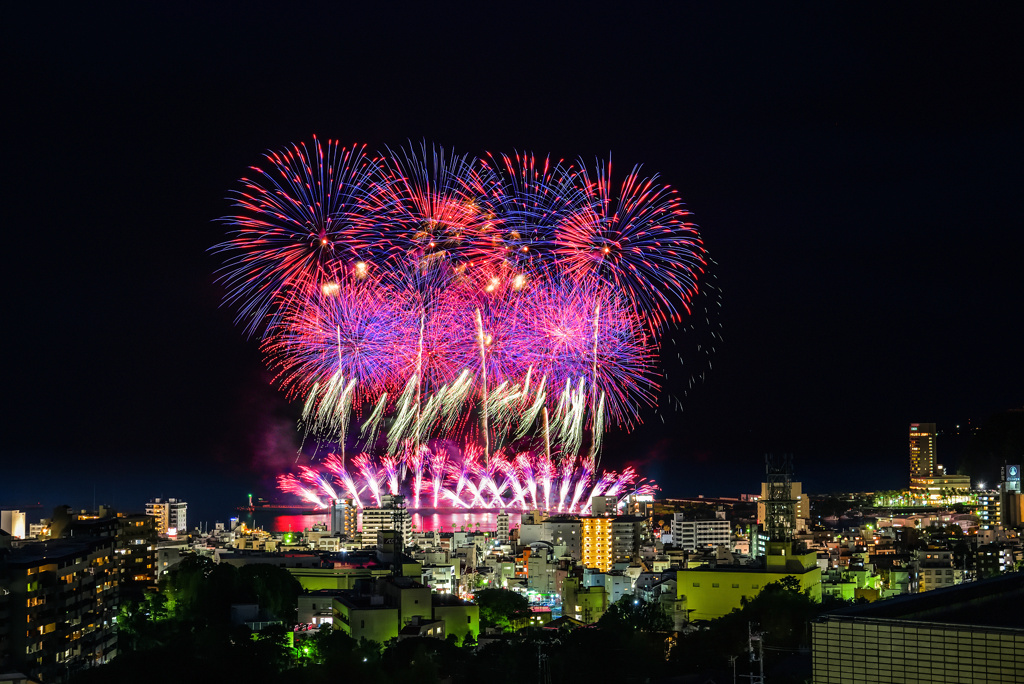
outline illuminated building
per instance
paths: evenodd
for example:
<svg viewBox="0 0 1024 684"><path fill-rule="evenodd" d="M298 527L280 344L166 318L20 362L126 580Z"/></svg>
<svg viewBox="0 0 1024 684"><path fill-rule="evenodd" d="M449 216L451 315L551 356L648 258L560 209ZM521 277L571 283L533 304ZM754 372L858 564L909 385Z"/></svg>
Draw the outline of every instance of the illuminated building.
<svg viewBox="0 0 1024 684"><path fill-rule="evenodd" d="M802 493L802 483L798 482L790 482L790 493L795 502L794 507L792 524L796 530L801 530L806 527L806 524L810 517L810 506L809 497ZM766 519L765 510L765 501L768 497L768 483L762 483L760 497L757 504L757 522L763 525Z"/></svg>
<svg viewBox="0 0 1024 684"><path fill-rule="evenodd" d="M61 680L79 670L103 664L113 659L117 652L117 637L115 621L119 605L119 579L115 556L116 541L114 537L96 538L77 536L72 539L60 539L29 543L0 555L0 593L6 592L6 609L10 616L0 622L8 631L4 640L13 659L12 665L35 677L51 681Z"/></svg>
<svg viewBox="0 0 1024 684"><path fill-rule="evenodd" d="M1013 549L1011 545L1004 543L991 543L977 546L975 556L976 571L979 578L984 578L999 575L1003 573L1012 571L1014 567Z"/></svg>
<svg viewBox="0 0 1024 684"><path fill-rule="evenodd" d="M645 518L649 518L653 512L654 502L654 497L650 494L631 494L625 498L623 513L627 515L633 515Z"/></svg>
<svg viewBox="0 0 1024 684"><path fill-rule="evenodd" d="M374 581L392 575L392 568L378 560L376 553L365 551L348 552L342 556L343 560L331 563L331 567L324 567L320 565L307 567L287 567L288 571L307 592L349 590L354 589L359 581Z"/></svg>
<svg viewBox="0 0 1024 684"><path fill-rule="evenodd" d="M719 566L680 570L676 572L678 600L685 601L691 620L710 620L724 616L741 607L744 599L753 599L768 584L791 576L799 581L801 591L806 592L814 600L820 602L822 593L821 571L817 564L817 554L813 552L796 555L781 547L778 554L771 553L765 557L764 565L757 566Z"/></svg>
<svg viewBox="0 0 1024 684"><path fill-rule="evenodd" d="M913 478L909 487L912 498L920 502L936 504L963 503L969 499L970 485L970 477L965 475L941 475L939 476Z"/></svg>
<svg viewBox="0 0 1024 684"><path fill-rule="evenodd" d="M999 490L988 490L977 493L977 514L979 518L979 530L985 530L995 529L1001 525L1001 496Z"/></svg>
<svg viewBox="0 0 1024 684"><path fill-rule="evenodd" d="M1003 490L1007 492L1017 493L1021 493L1021 466L1016 464L1004 466L1002 470L1003 474Z"/></svg>
<svg viewBox="0 0 1024 684"><path fill-rule="evenodd" d="M911 423L910 428L909 442L910 450L910 465L909 470L911 481L915 478L926 478L935 476L937 472L935 441L936 443L936 428L935 423Z"/></svg>
<svg viewBox="0 0 1024 684"><path fill-rule="evenodd" d="M408 545L412 532L410 515L404 505L404 499L400 496L384 495L382 499L382 507L364 507L361 516L361 529L363 541L363 546L369 548L375 546L377 542L377 532L385 530L393 530L401 532L403 544Z"/></svg>
<svg viewBox="0 0 1024 684"><path fill-rule="evenodd" d="M300 593L297 597L297 623L302 624L312 624L316 625L331 624L333 619L333 599L340 594L340 590L324 589L310 592Z"/></svg>
<svg viewBox="0 0 1024 684"><path fill-rule="evenodd" d="M441 632L428 635L442 638L446 635L456 635L461 641L469 634L475 640L479 634L479 609L477 605L449 595L432 594L429 588L407 577L389 577L378 581L370 592L343 591L333 598L333 626L357 640L364 638L383 644L394 638L407 626L432 621L442 621L445 627Z"/></svg>
<svg viewBox="0 0 1024 684"><path fill-rule="evenodd" d="M582 552L582 524L579 518L560 516L546 519L541 526L541 538L550 542L555 546L565 546L564 555L570 556L574 561L581 561L583 557ZM520 543L525 543L521 539Z"/></svg>
<svg viewBox="0 0 1024 684"><path fill-rule="evenodd" d="M649 526L646 519L638 516L628 516L611 517L612 549L612 562L630 562L638 556L641 545L650 542Z"/></svg>
<svg viewBox="0 0 1024 684"><path fill-rule="evenodd" d="M346 537L353 537L357 531L357 522L358 512L351 500L345 499L332 501L330 509L330 531L335 534L340 534Z"/></svg>
<svg viewBox="0 0 1024 684"><path fill-rule="evenodd" d="M607 591L603 585L585 587L582 579L578 577L568 577L563 581L562 598L562 611L564 615L588 624L596 623L605 612L609 604Z"/></svg>
<svg viewBox="0 0 1024 684"><path fill-rule="evenodd" d="M611 519L603 517L586 517L581 519L581 532L582 564L588 568L596 568L604 572L611 569L613 558L612 548L613 544Z"/></svg>
<svg viewBox="0 0 1024 684"><path fill-rule="evenodd" d="M1024 573L1006 575L921 594L896 597L883 601L849 607L825 614L812 623L813 684L876 684L880 682L953 682L977 684L1024 681L1024 610Z"/></svg>
<svg viewBox="0 0 1024 684"><path fill-rule="evenodd" d="M157 498L152 501L146 503L146 514L156 518L156 529L159 534L173 535L187 532L187 502L172 498L165 500Z"/></svg>
<svg viewBox="0 0 1024 684"><path fill-rule="evenodd" d="M741 607L744 599L752 599L768 584L789 577L796 579L802 591L814 600L820 602L822 593L821 574L816 551L802 552L794 542L796 500L792 498L791 487L792 462L789 457L776 458L766 457L767 495L765 499L765 530L768 539L764 544L764 553L758 566L719 566L677 570L677 599L685 601L692 620L709 620L721 617Z"/></svg>
<svg viewBox="0 0 1024 684"><path fill-rule="evenodd" d="M971 485L969 476L947 474L942 466L936 462L936 428L934 423L911 423L909 433L910 463L910 493L912 498L921 503L946 504L966 501Z"/></svg>
<svg viewBox="0 0 1024 684"><path fill-rule="evenodd" d="M917 570L919 593L952 586L957 583L957 574L954 569L952 552L944 549L929 549L918 551L915 565Z"/></svg>
<svg viewBox="0 0 1024 684"><path fill-rule="evenodd" d="M1000 487L1000 523L1007 528L1018 528L1024 526L1024 495L1021 491L1021 465L1014 464L1002 467L1003 478Z"/></svg>
<svg viewBox="0 0 1024 684"><path fill-rule="evenodd" d="M117 546L117 563L120 574L121 590L134 589L142 590L156 587L157 576L156 546L158 539L155 524L155 520L152 516L141 514L118 514L117 519L119 524Z"/></svg>
<svg viewBox="0 0 1024 684"><path fill-rule="evenodd" d="M674 513L671 527L672 543L674 547L689 551L704 549L714 549L721 546L731 549L731 529L730 522L723 517L707 520L686 520L683 513Z"/></svg>
<svg viewBox="0 0 1024 684"><path fill-rule="evenodd" d="M5 510L0 512L0 529L6 532L16 539L24 539L26 535L26 515L23 511L15 510Z"/></svg>
<svg viewBox="0 0 1024 684"><path fill-rule="evenodd" d="M531 551L526 561L527 587L543 594L553 594L556 589L556 578L555 573L559 566L558 560L553 557L552 546L545 542L535 542L531 547Z"/></svg>
<svg viewBox="0 0 1024 684"><path fill-rule="evenodd" d="M603 495L591 497L591 511L594 516L613 516L617 514L617 507L618 499L615 495L610 496Z"/></svg>
<svg viewBox="0 0 1024 684"><path fill-rule="evenodd" d="M508 544L510 540L510 518L508 513L502 510L496 517L496 539L499 544Z"/></svg>

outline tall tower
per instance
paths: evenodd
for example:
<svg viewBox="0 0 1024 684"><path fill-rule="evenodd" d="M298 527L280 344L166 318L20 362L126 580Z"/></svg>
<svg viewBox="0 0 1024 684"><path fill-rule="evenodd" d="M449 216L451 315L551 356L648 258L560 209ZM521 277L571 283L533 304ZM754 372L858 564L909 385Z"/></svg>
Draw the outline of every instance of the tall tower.
<svg viewBox="0 0 1024 684"><path fill-rule="evenodd" d="M910 478L927 478L936 476L936 451L935 447L936 435L936 428L935 423L911 423L909 440L910 448Z"/></svg>
<svg viewBox="0 0 1024 684"><path fill-rule="evenodd" d="M796 524L796 500L792 498L791 486L792 472L792 455L777 457L766 455L767 497L765 504L765 513L764 526L770 545L774 542L788 544L792 542Z"/></svg>

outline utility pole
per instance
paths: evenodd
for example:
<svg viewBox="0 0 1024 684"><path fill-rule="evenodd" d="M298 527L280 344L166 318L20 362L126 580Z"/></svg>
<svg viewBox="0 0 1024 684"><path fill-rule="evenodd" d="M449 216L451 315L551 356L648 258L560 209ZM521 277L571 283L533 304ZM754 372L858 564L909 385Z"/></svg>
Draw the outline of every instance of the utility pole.
<svg viewBox="0 0 1024 684"><path fill-rule="evenodd" d="M542 648L540 644L537 645L538 655L538 684L551 684L551 677L548 665L548 656L542 653Z"/></svg>
<svg viewBox="0 0 1024 684"><path fill-rule="evenodd" d="M753 631L752 627L752 623L748 623L748 648L750 663L757 663L758 667L758 674L752 673L744 676L749 678L751 684L764 684L764 675L763 652L762 633Z"/></svg>

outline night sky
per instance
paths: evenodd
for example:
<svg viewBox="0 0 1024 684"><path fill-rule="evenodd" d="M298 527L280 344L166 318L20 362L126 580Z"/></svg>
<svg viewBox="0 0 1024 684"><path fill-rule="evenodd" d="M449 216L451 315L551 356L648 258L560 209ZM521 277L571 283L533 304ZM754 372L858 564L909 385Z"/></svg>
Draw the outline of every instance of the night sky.
<svg viewBox="0 0 1024 684"><path fill-rule="evenodd" d="M270 494L269 478L295 459L297 408L271 386L254 339L245 339L213 278L219 261L206 250L225 236L216 218L231 212L227 194L264 151L320 136L377 148L426 139L462 153L529 151L569 159L612 155L618 170L640 163L678 189L695 216L713 260L708 321L674 336L688 366L667 365L666 398L634 433L610 435L606 464L637 463L672 495L735 494L758 489L765 452L794 454L797 478L811 491L904 486L909 421L980 425L996 412L1024 406L1022 180L1024 121L1020 93L1022 12L1013 3L840 9L811 2L785 13L761 4L667 3L659 8L619 2L555 10L543 3L479 3L452 10L437 4L170 3L69 8L20 3L4 10L3 214L7 295L3 341L6 400L0 451L0 502L91 505L93 498L136 509L151 496L182 496L211 519L253 489ZM707 369L701 331L722 326ZM672 410L668 394L681 397L683 410Z"/></svg>

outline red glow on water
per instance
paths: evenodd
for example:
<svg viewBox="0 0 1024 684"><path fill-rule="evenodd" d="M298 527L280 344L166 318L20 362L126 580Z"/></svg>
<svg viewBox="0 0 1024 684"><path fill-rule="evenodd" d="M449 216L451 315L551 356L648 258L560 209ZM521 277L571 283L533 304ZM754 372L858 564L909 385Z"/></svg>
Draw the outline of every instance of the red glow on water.
<svg viewBox="0 0 1024 684"><path fill-rule="evenodd" d="M438 531L442 532L465 531L496 531L497 511L442 511L431 513L411 512L411 518L414 531ZM301 532L319 523L330 526L330 516L326 514L316 514L302 515L283 514L265 517L261 516L256 525L262 526L270 532ZM510 527L517 527L521 521L521 513L509 512Z"/></svg>

